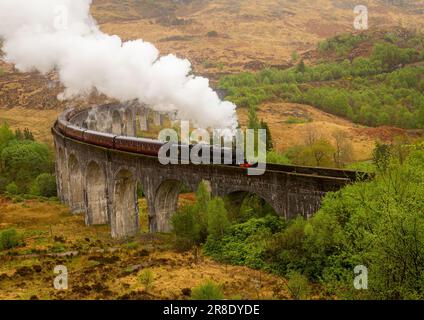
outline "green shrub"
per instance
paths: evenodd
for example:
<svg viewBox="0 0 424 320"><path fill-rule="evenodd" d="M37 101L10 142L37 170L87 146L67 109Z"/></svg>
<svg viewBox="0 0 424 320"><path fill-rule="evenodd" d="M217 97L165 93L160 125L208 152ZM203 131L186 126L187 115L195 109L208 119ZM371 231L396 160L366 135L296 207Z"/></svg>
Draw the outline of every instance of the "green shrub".
<svg viewBox="0 0 424 320"><path fill-rule="evenodd" d="M7 123L3 123L0 127L0 152L11 142L17 139L15 135Z"/></svg>
<svg viewBox="0 0 424 320"><path fill-rule="evenodd" d="M267 163L278 164L283 164L281 165L290 164L290 161L286 155L282 153L278 153L277 151L269 151L267 154Z"/></svg>
<svg viewBox="0 0 424 320"><path fill-rule="evenodd" d="M17 232L15 229L8 229L0 231L0 250L5 250L20 246L23 244L22 238Z"/></svg>
<svg viewBox="0 0 424 320"><path fill-rule="evenodd" d="M209 236L210 237L216 240L222 239L229 229L230 225L228 218L228 214L223 199L219 198L214 198L209 202L207 210L208 212L208 228L207 228Z"/></svg>
<svg viewBox="0 0 424 320"><path fill-rule="evenodd" d="M6 186L6 190L7 194L12 195L17 195L19 193L18 186L17 187L16 183L13 182L11 183Z"/></svg>
<svg viewBox="0 0 424 320"><path fill-rule="evenodd" d="M57 193L56 178L54 175L47 173L43 173L38 176L33 183L31 187L30 193L34 195L46 197L53 197L57 196Z"/></svg>
<svg viewBox="0 0 424 320"><path fill-rule="evenodd" d="M152 287L153 289L154 277L154 273L149 269L144 269L139 276L138 280L144 287L146 291L149 291Z"/></svg>
<svg viewBox="0 0 424 320"><path fill-rule="evenodd" d="M268 241L272 239L274 235L285 228L285 223L281 218L274 216L267 216L262 218L253 218L243 223L232 225L225 236L220 239L209 237L203 248L205 254L210 256L219 261L236 265L246 265L250 267L258 269L262 268L266 269L270 269L270 265L264 260Z"/></svg>
<svg viewBox="0 0 424 320"><path fill-rule="evenodd" d="M0 158L0 170L3 176L10 181L14 181L18 187L20 192L24 193L28 191L31 184L37 176L43 173L52 171L53 167L52 156L47 146L33 141L15 141L10 143L1 151Z"/></svg>
<svg viewBox="0 0 424 320"><path fill-rule="evenodd" d="M223 300L224 296L223 291L221 286L212 281L208 281L192 289L191 298L194 300Z"/></svg>
<svg viewBox="0 0 424 320"><path fill-rule="evenodd" d="M176 247L180 250L189 250L194 246L202 244L206 239L208 234L207 230L208 224L208 216L207 211L210 198L210 194L206 187L205 183L201 183L196 193L196 203L193 205L187 205L178 209L176 213L172 215L171 220L172 227L177 239L176 240Z"/></svg>
<svg viewBox="0 0 424 320"><path fill-rule="evenodd" d="M334 155L337 150L332 146L330 142L326 140L321 139L316 141L315 141L309 145L299 145L292 147L287 150L286 155L290 160L293 164L305 166L330 167L335 167Z"/></svg>
<svg viewBox="0 0 424 320"><path fill-rule="evenodd" d="M8 184L8 180L6 178L2 177L0 177L0 194L2 194L6 192L6 188Z"/></svg>
<svg viewBox="0 0 424 320"><path fill-rule="evenodd" d="M171 220L173 231L176 236L176 246L178 250L190 250L193 246L201 243L202 239L202 225L198 218L199 214L194 206L185 206L178 209L177 212L172 215Z"/></svg>
<svg viewBox="0 0 424 320"><path fill-rule="evenodd" d="M298 300L304 300L308 298L310 294L310 289L307 277L297 272L291 272L288 277L287 288L291 295L293 299Z"/></svg>

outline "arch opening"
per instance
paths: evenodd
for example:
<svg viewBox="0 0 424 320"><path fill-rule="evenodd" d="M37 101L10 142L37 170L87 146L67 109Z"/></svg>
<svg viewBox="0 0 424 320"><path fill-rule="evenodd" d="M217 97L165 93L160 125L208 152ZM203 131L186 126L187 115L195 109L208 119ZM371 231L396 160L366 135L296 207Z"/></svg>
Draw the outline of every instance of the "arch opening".
<svg viewBox="0 0 424 320"><path fill-rule="evenodd" d="M257 218L264 217L268 215L273 215L278 216L276 211L269 202L257 194L251 192L243 191L237 191L231 193L224 197L230 220L236 222L244 222L252 218Z"/></svg>
<svg viewBox="0 0 424 320"><path fill-rule="evenodd" d="M70 154L68 162L68 166L70 193L70 203L71 211L76 214L83 212L84 208L84 193L82 172L80 163L74 154Z"/></svg>
<svg viewBox="0 0 424 320"><path fill-rule="evenodd" d="M107 191L106 176L104 171L96 162L92 161L87 167L86 176L86 225L103 225L109 222L107 202Z"/></svg>
<svg viewBox="0 0 424 320"><path fill-rule="evenodd" d="M141 181L142 180L140 180L136 182L136 193L138 209L139 219L139 224L140 232L145 233L149 233L150 229L149 220L149 206L145 192L144 187Z"/></svg>
<svg viewBox="0 0 424 320"><path fill-rule="evenodd" d="M183 182L176 180L167 180L160 185L155 194L154 207L155 216L150 218L151 231L158 232L170 232L172 228L171 223L171 216L177 211L179 204L181 205L188 202L193 202L194 196Z"/></svg>
<svg viewBox="0 0 424 320"><path fill-rule="evenodd" d="M136 235L139 229L139 219L137 199L136 181L133 174L128 169L121 169L115 176L113 197L114 196L112 217L112 236L115 238L124 238Z"/></svg>

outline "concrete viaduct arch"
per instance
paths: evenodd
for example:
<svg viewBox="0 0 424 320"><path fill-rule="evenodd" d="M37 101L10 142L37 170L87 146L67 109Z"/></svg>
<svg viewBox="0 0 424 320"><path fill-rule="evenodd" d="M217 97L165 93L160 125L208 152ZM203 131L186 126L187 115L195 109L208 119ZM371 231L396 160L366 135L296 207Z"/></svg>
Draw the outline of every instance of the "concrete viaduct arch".
<svg viewBox="0 0 424 320"><path fill-rule="evenodd" d="M87 225L109 224L113 238L124 238L136 235L139 229L139 218L137 192L137 183L141 182L147 202L151 232L166 232L170 230L169 218L176 209L178 197L182 184L194 192L201 181L208 181L213 196L225 196L245 192L256 194L267 201L278 214L289 219L299 215L310 216L319 209L323 195L330 191L336 191L353 180L354 172L327 169L286 166L270 166L263 176L247 176L246 169L234 166L218 165L161 165L157 158L136 153L125 152L84 142L61 131L59 127L60 121L67 121L81 128L87 117L87 110L76 113L66 112L52 128L57 156L56 166L59 198L69 205L73 213L84 213ZM120 134L124 135L123 129L130 128L127 133L135 133L135 121L146 114L143 108L141 116L135 108L122 113L122 106L108 105L98 109L110 115L110 122L106 131L110 133L119 127L114 121L125 121L126 125L119 124L121 128ZM141 123L145 127L144 118Z"/></svg>

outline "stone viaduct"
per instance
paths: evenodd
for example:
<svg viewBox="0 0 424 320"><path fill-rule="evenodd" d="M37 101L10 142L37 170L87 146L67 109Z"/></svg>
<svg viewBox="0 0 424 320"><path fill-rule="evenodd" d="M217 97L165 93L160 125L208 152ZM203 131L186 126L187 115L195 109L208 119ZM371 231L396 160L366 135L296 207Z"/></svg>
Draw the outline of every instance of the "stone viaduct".
<svg viewBox="0 0 424 320"><path fill-rule="evenodd" d="M279 215L289 219L299 215L309 217L319 209L322 197L328 192L337 190L356 179L356 172L330 169L287 166L268 165L266 173L261 176L248 176L245 168L227 165L161 165L157 158L133 152L125 152L111 148L102 147L68 135L60 130L60 122L98 132L106 132L124 136L134 136L137 129L146 130L148 125L147 109L139 106L108 105L70 113L66 112L60 116L52 129L57 157L56 166L58 193L61 201L69 206L74 214L84 213L87 226L110 224L112 238L124 238L136 235L139 230L139 214L137 192L137 186L141 184L148 206L150 232L168 232L170 228L170 216L176 211L179 194L182 186L194 192L203 180L209 185L213 196L227 196L236 205L240 205L246 193L256 194L269 203ZM154 117L158 125L162 122L157 113ZM132 141L138 138L132 137L128 139Z"/></svg>

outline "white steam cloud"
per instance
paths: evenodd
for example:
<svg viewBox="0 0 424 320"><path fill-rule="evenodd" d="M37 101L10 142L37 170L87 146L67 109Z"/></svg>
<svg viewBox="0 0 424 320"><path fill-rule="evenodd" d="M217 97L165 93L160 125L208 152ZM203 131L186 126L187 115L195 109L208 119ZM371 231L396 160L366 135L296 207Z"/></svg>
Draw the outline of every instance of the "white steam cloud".
<svg viewBox="0 0 424 320"><path fill-rule="evenodd" d="M92 0L0 0L0 37L4 39L3 49L6 61L13 63L20 72L38 71L44 74L56 70L62 83L66 89L58 98L67 99L88 94L94 89L101 93L124 102L136 99L158 111L177 111L177 118L194 121L196 125L205 128L227 128L234 129L237 125L236 106L229 102L220 100L217 94L210 88L208 79L190 75L191 65L188 60L180 59L173 55L160 57L159 52L152 44L139 40L124 42L117 36L101 32L89 12Z"/></svg>

